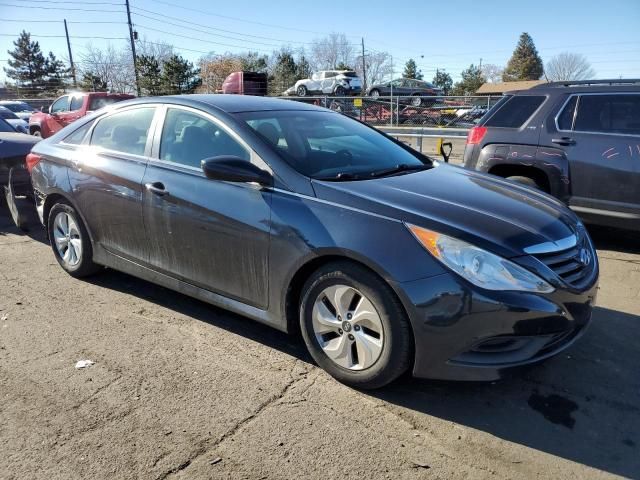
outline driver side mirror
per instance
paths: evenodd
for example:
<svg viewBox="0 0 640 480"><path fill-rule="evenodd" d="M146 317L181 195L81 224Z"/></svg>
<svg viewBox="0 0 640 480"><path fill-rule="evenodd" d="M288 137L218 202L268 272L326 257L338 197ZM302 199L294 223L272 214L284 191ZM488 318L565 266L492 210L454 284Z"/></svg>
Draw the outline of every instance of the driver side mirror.
<svg viewBox="0 0 640 480"><path fill-rule="evenodd" d="M218 156L205 159L201 162L202 168L207 178L214 180L226 181L244 183L257 183L264 186L273 186L273 176L268 172L260 168L248 161L238 157L229 155L227 156Z"/></svg>

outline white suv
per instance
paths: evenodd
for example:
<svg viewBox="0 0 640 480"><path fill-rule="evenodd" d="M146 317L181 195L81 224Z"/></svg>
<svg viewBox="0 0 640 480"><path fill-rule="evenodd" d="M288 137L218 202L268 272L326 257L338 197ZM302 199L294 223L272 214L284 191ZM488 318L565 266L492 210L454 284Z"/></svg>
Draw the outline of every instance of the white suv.
<svg viewBox="0 0 640 480"><path fill-rule="evenodd" d="M320 71L313 74L310 79L303 79L296 82L293 89L296 95L303 97L310 94L348 95L355 95L360 93L362 89L362 82L355 72L346 70L342 71L334 70L328 71Z"/></svg>

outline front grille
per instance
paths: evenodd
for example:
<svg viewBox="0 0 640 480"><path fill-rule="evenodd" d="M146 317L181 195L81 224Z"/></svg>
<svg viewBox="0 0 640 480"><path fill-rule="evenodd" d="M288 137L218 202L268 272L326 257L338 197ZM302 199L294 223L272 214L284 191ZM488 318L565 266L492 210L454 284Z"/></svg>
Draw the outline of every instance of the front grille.
<svg viewBox="0 0 640 480"><path fill-rule="evenodd" d="M573 247L563 250L549 253L535 254L534 256L548 267L558 276L568 284L576 288L582 288L587 286L592 278L597 261L595 252L590 246L587 241L582 241Z"/></svg>

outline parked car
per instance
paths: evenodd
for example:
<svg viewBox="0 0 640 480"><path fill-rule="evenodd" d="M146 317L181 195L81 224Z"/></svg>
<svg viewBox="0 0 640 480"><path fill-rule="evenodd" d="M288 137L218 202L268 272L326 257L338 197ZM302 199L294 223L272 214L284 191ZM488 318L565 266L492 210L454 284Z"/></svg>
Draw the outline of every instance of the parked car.
<svg viewBox="0 0 640 480"><path fill-rule="evenodd" d="M442 90L427 82L414 79L401 78L383 83L375 84L368 88L366 94L375 98L382 96L386 97L392 95L403 97L408 97L408 102L413 106L420 106L427 101L422 97L437 96L442 95Z"/></svg>
<svg viewBox="0 0 640 480"><path fill-rule="evenodd" d="M262 73L239 71L237 72L233 72L227 76L222 85L221 93L228 94L267 96L268 77L266 73Z"/></svg>
<svg viewBox="0 0 640 480"><path fill-rule="evenodd" d="M640 80L604 80L545 84L527 90L508 93L470 130L464 155L465 167L498 175L544 191L560 199L590 223L640 230Z"/></svg>
<svg viewBox="0 0 640 480"><path fill-rule="evenodd" d="M314 360L338 380L360 388L381 387L412 367L414 376L453 379L497 379L506 368L540 361L564 349L580 335L589 320L597 288L598 260L589 236L576 215L552 197L505 180L436 162L369 126L329 110L302 103L264 97L228 95L193 95L137 99L113 105L39 143L28 157L39 215L45 223L57 263L72 276L83 277L109 266L239 313L284 331L300 330Z"/></svg>
<svg viewBox="0 0 640 480"><path fill-rule="evenodd" d="M324 95L356 95L360 93L362 89L362 84L360 79L355 72L346 70L333 70L329 71L320 71L312 74L311 78L299 80L295 83L294 88L297 95L301 97L317 94Z"/></svg>
<svg viewBox="0 0 640 480"><path fill-rule="evenodd" d="M34 200L29 175L25 167L26 157L32 147L41 139L16 132L14 128L0 117L0 192L5 198L10 213L15 224L24 230L27 226L26 208L33 208Z"/></svg>
<svg viewBox="0 0 640 480"><path fill-rule="evenodd" d="M0 118L4 119L8 123L12 126L15 131L19 133L29 133L28 124L27 122L19 118L17 115L7 108L3 106L0 106Z"/></svg>
<svg viewBox="0 0 640 480"><path fill-rule="evenodd" d="M7 108L17 115L19 118L28 122L31 115L37 111L37 110L27 103L22 101L16 101L6 100L4 101L0 101L0 106Z"/></svg>
<svg viewBox="0 0 640 480"><path fill-rule="evenodd" d="M38 112L32 115L29 120L29 134L46 138L52 135L59 130L91 112L99 109L111 104L124 100L134 98L132 95L122 94L113 94L102 92L77 92L64 95L56 99L50 107L48 113Z"/></svg>

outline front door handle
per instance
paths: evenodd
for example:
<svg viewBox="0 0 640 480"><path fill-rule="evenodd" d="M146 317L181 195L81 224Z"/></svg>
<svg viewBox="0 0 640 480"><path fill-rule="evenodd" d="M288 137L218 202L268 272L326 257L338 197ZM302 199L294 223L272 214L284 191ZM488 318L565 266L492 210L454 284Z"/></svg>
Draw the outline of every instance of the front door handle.
<svg viewBox="0 0 640 480"><path fill-rule="evenodd" d="M169 194L168 190L166 190L164 185L160 182L154 182L152 183L147 183L145 184L145 188L149 191L157 195L162 196Z"/></svg>
<svg viewBox="0 0 640 480"><path fill-rule="evenodd" d="M554 143L567 146L568 145L575 145L576 141L569 137L562 137L560 138L556 138L552 139L552 143Z"/></svg>

